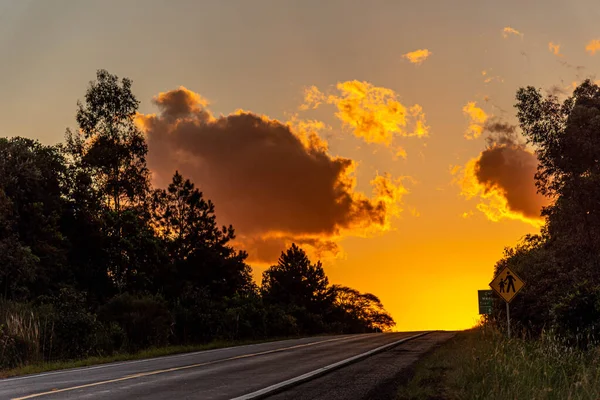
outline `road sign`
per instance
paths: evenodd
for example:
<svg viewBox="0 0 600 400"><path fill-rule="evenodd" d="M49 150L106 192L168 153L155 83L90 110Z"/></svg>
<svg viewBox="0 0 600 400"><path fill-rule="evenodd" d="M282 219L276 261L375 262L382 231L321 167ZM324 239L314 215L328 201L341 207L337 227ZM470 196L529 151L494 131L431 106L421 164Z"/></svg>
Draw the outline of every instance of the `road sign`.
<svg viewBox="0 0 600 400"><path fill-rule="evenodd" d="M508 303L510 303L517 293L522 289L525 284L525 282L521 279L512 271L506 266L494 279L489 285L492 289Z"/></svg>
<svg viewBox="0 0 600 400"><path fill-rule="evenodd" d="M488 315L492 314L492 299L493 301L492 295L493 291L491 290L478 290L479 310L479 314L488 314Z"/></svg>

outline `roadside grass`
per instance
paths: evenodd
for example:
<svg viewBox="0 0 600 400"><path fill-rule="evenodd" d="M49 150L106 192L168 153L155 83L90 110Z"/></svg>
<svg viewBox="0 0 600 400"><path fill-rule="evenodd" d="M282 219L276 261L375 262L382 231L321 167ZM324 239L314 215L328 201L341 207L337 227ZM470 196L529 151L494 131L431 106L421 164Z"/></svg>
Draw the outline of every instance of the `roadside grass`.
<svg viewBox="0 0 600 400"><path fill-rule="evenodd" d="M30 364L11 369L4 370L0 370L0 378L5 378L23 375L33 374L58 370L91 366L116 362L137 360L179 354L230 347L271 342L290 339L296 339L300 337L281 337L259 340L249 340L231 341L221 340L199 345L170 346L157 348L150 348L134 353L118 353L108 356L98 356L75 360L65 360Z"/></svg>
<svg viewBox="0 0 600 400"><path fill-rule="evenodd" d="M398 393L398 400L470 399L600 399L600 352L598 348L585 351L566 346L553 336L546 336L538 340L508 339L492 328L481 327L461 332L417 363L412 378L400 386Z"/></svg>

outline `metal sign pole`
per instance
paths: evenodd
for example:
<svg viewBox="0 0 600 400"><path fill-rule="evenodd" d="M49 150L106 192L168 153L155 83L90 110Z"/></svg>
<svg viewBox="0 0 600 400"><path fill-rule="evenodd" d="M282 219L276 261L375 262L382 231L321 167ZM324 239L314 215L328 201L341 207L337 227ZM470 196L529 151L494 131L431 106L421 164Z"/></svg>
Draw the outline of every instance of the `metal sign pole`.
<svg viewBox="0 0 600 400"><path fill-rule="evenodd" d="M510 324L510 317L509 308L509 304L510 303L506 302L506 313L507 317L508 335L509 340L511 335Z"/></svg>

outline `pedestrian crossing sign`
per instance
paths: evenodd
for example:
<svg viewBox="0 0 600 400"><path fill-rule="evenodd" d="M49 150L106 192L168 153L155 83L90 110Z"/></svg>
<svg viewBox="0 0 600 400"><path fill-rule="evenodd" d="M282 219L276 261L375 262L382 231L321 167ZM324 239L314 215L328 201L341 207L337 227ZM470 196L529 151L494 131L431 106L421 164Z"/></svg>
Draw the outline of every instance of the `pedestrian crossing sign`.
<svg viewBox="0 0 600 400"><path fill-rule="evenodd" d="M512 271L506 266L494 279L489 285L492 289L509 304L519 291L525 286L525 282L520 278Z"/></svg>

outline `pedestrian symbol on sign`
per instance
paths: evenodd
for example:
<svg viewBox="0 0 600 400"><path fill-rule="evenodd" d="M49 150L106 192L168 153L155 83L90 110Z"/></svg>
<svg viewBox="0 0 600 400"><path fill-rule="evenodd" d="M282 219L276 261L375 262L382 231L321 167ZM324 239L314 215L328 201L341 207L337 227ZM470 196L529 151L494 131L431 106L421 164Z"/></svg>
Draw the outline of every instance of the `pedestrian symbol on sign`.
<svg viewBox="0 0 600 400"><path fill-rule="evenodd" d="M507 271L507 274L505 278L505 282L508 282L507 291L507 293L509 293L512 286L513 293L514 291L515 293L515 288L514 284L515 278L511 275L510 271Z"/></svg>

